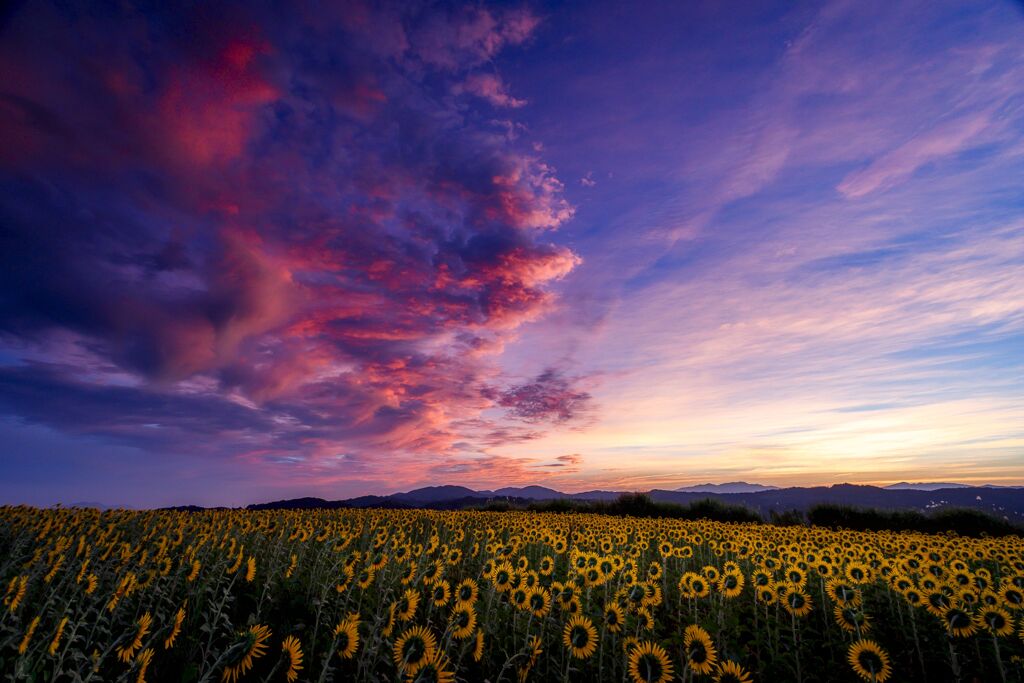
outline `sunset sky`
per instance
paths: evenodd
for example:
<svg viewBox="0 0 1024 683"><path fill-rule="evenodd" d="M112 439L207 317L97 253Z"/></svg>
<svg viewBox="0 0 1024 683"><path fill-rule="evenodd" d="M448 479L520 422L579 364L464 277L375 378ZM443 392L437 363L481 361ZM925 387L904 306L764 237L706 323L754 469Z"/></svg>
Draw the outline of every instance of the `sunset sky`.
<svg viewBox="0 0 1024 683"><path fill-rule="evenodd" d="M780 486L932 480L1024 485L1024 10L1008 1L429 3L27 2L8 5L0 15L0 503L235 504L309 495L334 499L442 483L487 488L535 483L562 490L675 488L686 484L743 480Z"/></svg>

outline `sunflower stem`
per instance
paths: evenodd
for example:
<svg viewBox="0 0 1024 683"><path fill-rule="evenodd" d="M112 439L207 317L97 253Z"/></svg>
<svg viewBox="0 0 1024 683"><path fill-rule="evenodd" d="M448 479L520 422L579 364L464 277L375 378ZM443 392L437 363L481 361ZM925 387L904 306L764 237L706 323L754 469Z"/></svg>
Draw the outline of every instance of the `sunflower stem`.
<svg viewBox="0 0 1024 683"><path fill-rule="evenodd" d="M791 613L792 629L794 644L794 650L796 666L797 679L798 683L802 683L802 677L800 655L800 646L795 614Z"/></svg>
<svg viewBox="0 0 1024 683"><path fill-rule="evenodd" d="M950 656L951 668L955 682L960 680L960 673L959 666L954 647L952 638L947 636L947 642Z"/></svg>
<svg viewBox="0 0 1024 683"><path fill-rule="evenodd" d="M992 637L994 648L995 656L1001 679L1005 683L1006 683L1006 673L1002 662L998 638L994 633Z"/></svg>

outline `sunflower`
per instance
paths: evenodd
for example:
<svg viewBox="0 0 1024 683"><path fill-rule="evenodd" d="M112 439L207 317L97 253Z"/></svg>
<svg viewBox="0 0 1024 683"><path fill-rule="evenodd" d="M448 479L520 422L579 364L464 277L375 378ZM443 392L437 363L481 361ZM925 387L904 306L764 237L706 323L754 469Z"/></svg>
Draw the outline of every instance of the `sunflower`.
<svg viewBox="0 0 1024 683"><path fill-rule="evenodd" d="M192 582L198 577L201 567L201 563L197 560L193 560L191 566L190 572L186 578L188 582Z"/></svg>
<svg viewBox="0 0 1024 683"><path fill-rule="evenodd" d="M688 583L692 597L697 598L706 598L710 593L710 582L712 579L705 580L705 578L693 573Z"/></svg>
<svg viewBox="0 0 1024 683"><path fill-rule="evenodd" d="M475 602L478 598L479 594L479 590L477 582L471 578L467 578L458 584L455 590L454 595L456 602L470 604Z"/></svg>
<svg viewBox="0 0 1024 683"><path fill-rule="evenodd" d="M49 656L55 656L63 634L64 629L69 620L66 616L61 619L58 625L57 629L48 649Z"/></svg>
<svg viewBox="0 0 1024 683"><path fill-rule="evenodd" d="M773 578L772 573L764 569L756 569L751 576L751 582L754 587L768 586L773 583Z"/></svg>
<svg viewBox="0 0 1024 683"><path fill-rule="evenodd" d="M536 618L542 618L550 612L551 606L551 596L547 589L539 587L535 587L530 593L528 599L528 608Z"/></svg>
<svg viewBox="0 0 1024 683"><path fill-rule="evenodd" d="M603 622L608 631L612 633L618 633L621 629L624 620L624 616L621 607L611 602L606 608L604 613Z"/></svg>
<svg viewBox="0 0 1024 683"><path fill-rule="evenodd" d="M589 659L597 649L597 631L588 617L581 615L574 615L566 624L563 631L563 642L570 651L573 657L579 659Z"/></svg>
<svg viewBox="0 0 1024 683"><path fill-rule="evenodd" d="M865 613L861 610L851 607L845 607L841 605L836 605L833 610L834 619L839 626L845 631L852 633L863 633L871 629L870 621Z"/></svg>
<svg viewBox="0 0 1024 683"><path fill-rule="evenodd" d="M725 661L719 665L714 675L713 679L715 683L752 683L751 675L737 663L733 661Z"/></svg>
<svg viewBox="0 0 1024 683"><path fill-rule="evenodd" d="M351 659L355 654L359 646L359 637L358 628L359 622L358 615L352 615L342 620L335 628L333 633L338 653L343 659Z"/></svg>
<svg viewBox="0 0 1024 683"><path fill-rule="evenodd" d="M893 574L890 578L890 583L899 593L911 588L915 587L913 581L910 577L903 574Z"/></svg>
<svg viewBox="0 0 1024 683"><path fill-rule="evenodd" d="M145 675L152 660L154 653L153 648L147 648L142 650L135 659L135 665L138 669L136 680L136 683L146 683Z"/></svg>
<svg viewBox="0 0 1024 683"><path fill-rule="evenodd" d="M132 660L136 651L142 647L142 640L148 633L152 623L152 617L150 613L146 611L139 619L136 623L136 632L134 638L130 644L124 647L119 647L117 651L119 660L126 663Z"/></svg>
<svg viewBox="0 0 1024 683"><path fill-rule="evenodd" d="M344 593L350 586L354 579L355 573L353 568L345 565L342 569L342 575L338 583L336 584L335 589L337 593Z"/></svg>
<svg viewBox="0 0 1024 683"><path fill-rule="evenodd" d="M414 673L424 666L432 657L436 649L436 639L432 632L422 626L414 626L401 635L395 643L393 650L395 663L399 670L409 674Z"/></svg>
<svg viewBox="0 0 1024 683"><path fill-rule="evenodd" d="M410 561L406 567L405 573L401 576L400 581L403 586L408 585L414 581L418 568L418 564L414 561Z"/></svg>
<svg viewBox="0 0 1024 683"><path fill-rule="evenodd" d="M758 586L755 592L756 599L766 605L774 604L777 598L777 595L775 590L774 583L766 586Z"/></svg>
<svg viewBox="0 0 1024 683"><path fill-rule="evenodd" d="M855 606L860 604L861 600L860 593L855 586L845 581L836 579L830 579L826 584L826 591L828 595L833 601L843 605Z"/></svg>
<svg viewBox="0 0 1024 683"><path fill-rule="evenodd" d="M559 590L557 596L563 607L567 607L572 600L577 597L578 587L574 581L567 581L559 587Z"/></svg>
<svg viewBox="0 0 1024 683"><path fill-rule="evenodd" d="M427 566L423 576L423 581L426 586L441 578L446 567L444 562L441 560L436 560Z"/></svg>
<svg viewBox="0 0 1024 683"><path fill-rule="evenodd" d="M745 583L745 579L742 573L729 571L724 573L720 579L718 585L718 589L726 599L731 599L736 597L741 594Z"/></svg>
<svg viewBox="0 0 1024 683"><path fill-rule="evenodd" d="M288 655L289 667L286 674L287 680L292 683L298 679L299 672L302 668L303 654L300 641L294 636L289 636L282 642L282 651Z"/></svg>
<svg viewBox="0 0 1024 683"><path fill-rule="evenodd" d="M13 614L17 609L26 594L28 578L27 576L13 577L8 588L8 594L5 598L4 603L8 604L9 612Z"/></svg>
<svg viewBox="0 0 1024 683"><path fill-rule="evenodd" d="M788 585L781 597L784 608L791 614L796 617L803 617L810 613L812 609L812 603L809 595L805 594L797 585Z"/></svg>
<svg viewBox="0 0 1024 683"><path fill-rule="evenodd" d="M266 641L271 637L271 632L268 627L261 625L255 625L239 634L240 640L236 641L235 646L239 648L239 655L235 659L233 663L226 666L223 673L222 680L230 683L234 683L252 668L254 660L263 656L266 651Z"/></svg>
<svg viewBox="0 0 1024 683"><path fill-rule="evenodd" d="M633 683L669 683L673 676L673 666L664 647L649 641L643 641L632 647L628 652L628 670Z"/></svg>
<svg viewBox="0 0 1024 683"><path fill-rule="evenodd" d="M791 566L786 569L784 579L790 583L798 585L802 588L806 585L807 577L805 572L799 566Z"/></svg>
<svg viewBox="0 0 1024 683"><path fill-rule="evenodd" d="M520 587L513 590L510 595L510 601L516 608L524 611L529 609L529 601L531 590L525 587Z"/></svg>
<svg viewBox="0 0 1024 683"><path fill-rule="evenodd" d="M859 640L848 647L848 660L855 673L866 681L873 683L883 683L888 680L892 673L888 654L872 640Z"/></svg>
<svg viewBox="0 0 1024 683"><path fill-rule="evenodd" d="M176 613L171 632L164 642L164 648L169 649L173 646L179 634L186 615L185 610L188 601L186 600L182 606Z"/></svg>
<svg viewBox="0 0 1024 683"><path fill-rule="evenodd" d="M396 604L391 604L389 608L389 614L381 631L384 636L390 638L396 625Z"/></svg>
<svg viewBox="0 0 1024 683"><path fill-rule="evenodd" d="M1024 590L1020 589L1013 585L1009 585L1002 588L1000 592L1004 605L1011 610L1020 610L1024 609Z"/></svg>
<svg viewBox="0 0 1024 683"><path fill-rule="evenodd" d="M954 636L964 638L972 636L977 632L979 625L974 614L961 607L956 606L948 608L943 614L942 618L946 626L949 633Z"/></svg>
<svg viewBox="0 0 1024 683"><path fill-rule="evenodd" d="M847 579L854 584L864 584L869 583L872 579L872 571L869 566L859 562L853 562L847 566L845 574Z"/></svg>
<svg viewBox="0 0 1024 683"><path fill-rule="evenodd" d="M955 598L961 603L971 607L976 606L981 600L979 593L972 588L966 587L960 590Z"/></svg>
<svg viewBox="0 0 1024 683"><path fill-rule="evenodd" d="M503 562L496 566L493 572L493 577L492 581L496 590L500 592L504 592L511 590L515 572L511 564L507 562Z"/></svg>
<svg viewBox="0 0 1024 683"><path fill-rule="evenodd" d="M30 623L18 647L18 653L21 654L25 653L37 627L40 621L40 617L36 615Z"/></svg>
<svg viewBox="0 0 1024 683"><path fill-rule="evenodd" d="M238 555L233 564L226 569L226 573L233 574L238 571L244 559L244 547L239 549Z"/></svg>
<svg viewBox="0 0 1024 683"><path fill-rule="evenodd" d="M471 603L459 603L457 607L453 610L450 620L452 627L452 637L457 640L462 640L468 638L472 635L476 625L477 619L475 609Z"/></svg>
<svg viewBox="0 0 1024 683"><path fill-rule="evenodd" d="M403 622L410 621L415 614L420 600L420 594L415 590L411 589L407 589L396 604L395 616L398 620Z"/></svg>
<svg viewBox="0 0 1024 683"><path fill-rule="evenodd" d="M540 637L535 634L528 639L527 643L526 650L529 655L529 662L526 668L528 669L534 667L543 651L542 648L542 641Z"/></svg>
<svg viewBox="0 0 1024 683"><path fill-rule="evenodd" d="M925 606L928 612L941 619L952 605L950 598L940 589L936 589L930 591L925 597Z"/></svg>
<svg viewBox="0 0 1024 683"><path fill-rule="evenodd" d="M431 598L432 604L436 607L442 607L448 604L451 597L451 591L449 582L443 579L439 579L434 582L431 594Z"/></svg>
<svg viewBox="0 0 1024 683"><path fill-rule="evenodd" d="M485 637L482 629L477 629L475 639L472 655L474 661L479 662L482 658L484 653Z"/></svg>
<svg viewBox="0 0 1024 683"><path fill-rule="evenodd" d="M284 578L287 579L291 578L297 566L298 559L296 554L291 554L289 567L285 570Z"/></svg>
<svg viewBox="0 0 1024 683"><path fill-rule="evenodd" d="M414 671L406 671L406 683L454 683L455 677L451 669L450 661L442 651L433 651L421 667Z"/></svg>
<svg viewBox="0 0 1024 683"><path fill-rule="evenodd" d="M255 558L252 556L250 556L247 561L247 567L245 577L245 581L251 583L255 579L257 570Z"/></svg>
<svg viewBox="0 0 1024 683"><path fill-rule="evenodd" d="M683 639L685 652L689 667L699 674L708 674L713 671L717 663L717 654L709 633L698 625L690 625L685 629Z"/></svg>
<svg viewBox="0 0 1024 683"><path fill-rule="evenodd" d="M637 629L641 631L651 630L654 628L655 624L653 617L647 608L642 608L637 611L636 620Z"/></svg>
<svg viewBox="0 0 1024 683"><path fill-rule="evenodd" d="M574 597L568 604L563 606L562 610L567 615L574 615L582 613L582 605L579 597Z"/></svg>
<svg viewBox="0 0 1024 683"><path fill-rule="evenodd" d="M371 566L367 566L362 569L358 575L356 581L359 588L364 590L368 588L373 584L375 577L375 569Z"/></svg>
<svg viewBox="0 0 1024 683"><path fill-rule="evenodd" d="M983 627L996 636L1005 636L1013 633L1013 621L1009 613L1000 607L990 606L982 609L979 615L979 621Z"/></svg>

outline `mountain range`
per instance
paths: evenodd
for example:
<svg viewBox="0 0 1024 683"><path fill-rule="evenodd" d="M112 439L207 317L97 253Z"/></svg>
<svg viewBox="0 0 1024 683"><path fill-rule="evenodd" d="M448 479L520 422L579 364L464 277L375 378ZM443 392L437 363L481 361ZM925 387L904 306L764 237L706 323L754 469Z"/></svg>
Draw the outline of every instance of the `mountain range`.
<svg viewBox="0 0 1024 683"><path fill-rule="evenodd" d="M842 484L828 486L779 488L737 482L721 485L710 484L676 490L654 489L646 492L654 501L686 504L708 498L746 506L766 516L773 511L806 510L815 505L827 503L892 510L901 509L927 512L945 508L968 508L978 510L1016 522L1024 520L1024 487L1001 487L953 485L932 489L930 484L905 484L888 487ZM427 487L383 496L371 495L341 500L328 500L320 498L300 498L250 505L248 509L362 508L370 507L456 509L479 506L498 501L519 505L552 500L614 500L627 491L596 490L577 493L566 493L540 486L508 487L492 490L476 490L461 486L444 485Z"/></svg>
<svg viewBox="0 0 1024 683"><path fill-rule="evenodd" d="M750 493L773 490L777 490L779 487L769 485L755 484L739 481L741 482L729 482L721 484L714 484L710 483L683 487L674 490L680 492L709 493L727 494L730 493Z"/></svg>

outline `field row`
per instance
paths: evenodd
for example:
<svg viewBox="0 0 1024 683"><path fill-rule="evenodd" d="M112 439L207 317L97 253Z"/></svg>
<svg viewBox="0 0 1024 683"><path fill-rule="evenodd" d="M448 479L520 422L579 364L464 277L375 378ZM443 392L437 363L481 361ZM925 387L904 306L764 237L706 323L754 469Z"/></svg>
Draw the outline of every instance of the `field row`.
<svg viewBox="0 0 1024 683"><path fill-rule="evenodd" d="M370 510L304 511L133 512L0 507L0 670L16 681L468 681L811 681L1024 681L1024 540L1014 536L996 539L902 533L833 531L817 528L560 514Z"/></svg>

